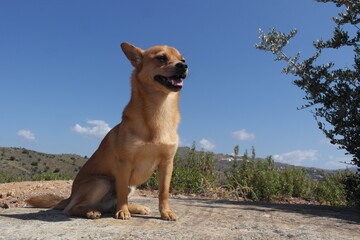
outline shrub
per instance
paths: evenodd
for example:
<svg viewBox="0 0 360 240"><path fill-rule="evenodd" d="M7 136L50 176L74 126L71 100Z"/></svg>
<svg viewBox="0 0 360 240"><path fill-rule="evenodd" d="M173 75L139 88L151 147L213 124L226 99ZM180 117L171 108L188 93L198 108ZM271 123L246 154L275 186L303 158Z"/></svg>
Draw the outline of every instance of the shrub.
<svg viewBox="0 0 360 240"><path fill-rule="evenodd" d="M346 198L345 185L341 183L344 177L344 176L340 171L336 174L325 174L324 180L320 181L316 184L314 188L315 198L318 201L322 204L329 204L333 206L343 206L347 203Z"/></svg>
<svg viewBox="0 0 360 240"><path fill-rule="evenodd" d="M352 206L360 206L360 177L359 173L353 173L346 169L344 176L341 181L342 184L344 184L346 195L346 197L347 205Z"/></svg>
<svg viewBox="0 0 360 240"><path fill-rule="evenodd" d="M33 166L38 166L38 162L36 161L34 161L30 164Z"/></svg>
<svg viewBox="0 0 360 240"><path fill-rule="evenodd" d="M29 151L25 149L23 149L22 152L22 154L29 154Z"/></svg>
<svg viewBox="0 0 360 240"><path fill-rule="evenodd" d="M5 171L0 171L0 183L18 182L24 181L24 178L21 176L16 175L4 172Z"/></svg>
<svg viewBox="0 0 360 240"><path fill-rule="evenodd" d="M174 160L174 165L171 183L170 186L170 191L173 193L188 193L207 194L213 188L217 186L218 182L218 177L215 171L215 165L213 157L213 153L201 151L199 154L194 143L193 146L190 150L184 161L183 161L178 154L175 155ZM158 174L156 170L148 181L140 186L140 188L144 188L152 190L158 190L158 179L157 181Z"/></svg>
<svg viewBox="0 0 360 240"><path fill-rule="evenodd" d="M32 176L32 181L43 181L60 180L67 180L71 179L71 177L57 173L39 173L41 174L36 174Z"/></svg>
<svg viewBox="0 0 360 240"><path fill-rule="evenodd" d="M227 186L231 193L232 193L237 197L241 197L245 199L271 201L276 197L280 197L284 198L289 197L307 197L311 196L311 189L312 183L305 169L301 168L291 167L281 171L281 170L276 169L275 164L272 157L267 157L266 160L255 160L254 147L252 151L253 152L252 156L249 160L246 150L241 163L237 163L238 155L238 146L236 146L234 150L234 160L231 171L226 174Z"/></svg>
<svg viewBox="0 0 360 240"><path fill-rule="evenodd" d="M294 167L288 167L283 171L281 172L280 183L281 190L280 192L282 196L295 197L309 197L311 194L311 188L312 184L307 172L304 168Z"/></svg>
<svg viewBox="0 0 360 240"><path fill-rule="evenodd" d="M174 160L174 168L173 175L171 183L171 192L176 193L194 193L206 195L214 188L218 185L218 177L215 171L215 165L213 157L213 153L201 151L197 154L195 145L194 143L188 154L185 161L181 161L180 157L176 156Z"/></svg>

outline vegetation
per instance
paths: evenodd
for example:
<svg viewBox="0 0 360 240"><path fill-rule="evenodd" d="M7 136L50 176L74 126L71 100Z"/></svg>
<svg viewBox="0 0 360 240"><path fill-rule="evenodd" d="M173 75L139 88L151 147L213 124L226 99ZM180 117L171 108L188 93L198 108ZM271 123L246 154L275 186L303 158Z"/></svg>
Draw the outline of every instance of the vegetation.
<svg viewBox="0 0 360 240"><path fill-rule="evenodd" d="M344 185L346 195L346 199L347 205L352 206L360 206L360 176L359 174L355 174L349 171L346 171L344 176L340 179L341 183Z"/></svg>
<svg viewBox="0 0 360 240"><path fill-rule="evenodd" d="M74 178L69 176L68 175L56 173L52 173L46 172L48 173L42 173L33 175L31 179L33 181L43 181L60 180L70 180Z"/></svg>
<svg viewBox="0 0 360 240"><path fill-rule="evenodd" d="M24 181L24 177L23 179L21 176L19 176L5 172L3 169L1 172L0 170L0 183L18 182Z"/></svg>
<svg viewBox="0 0 360 240"><path fill-rule="evenodd" d="M257 201L268 201L292 198L298 198L316 201L320 203L335 206L352 206L358 204L359 199L354 188L348 192L346 182L349 177L355 177L358 175L349 171L343 172L338 171L336 174L324 173L324 178L319 181L311 179L305 168L290 166L280 169L276 168L273 159L270 157L264 160L256 158L255 149L252 149L252 156L248 157L247 150L241 158L239 155L239 147L235 145L231 169L225 175L223 180L215 170L213 155L212 153L202 151L197 152L194 145L183 160L177 155L174 161L174 169L171 187L171 193L194 193L209 197L217 196L223 198L252 200ZM158 190L156 171L151 178L144 184L139 187L151 190Z"/></svg>
<svg viewBox="0 0 360 240"><path fill-rule="evenodd" d="M325 179L322 181L316 184L314 190L314 195L316 200L323 204L329 203L331 205L338 206L342 206L347 204L346 199L345 186L342 182L345 176L339 172L335 175L325 175Z"/></svg>
<svg viewBox="0 0 360 240"><path fill-rule="evenodd" d="M319 127L330 141L346 151L353 156L352 163L360 169L360 58L360 29L357 25L360 21L360 7L359 0L316 0L319 2L331 2L335 3L337 7L344 7L345 11L338 14L338 17L332 18L336 25L332 38L326 41L318 40L313 43L316 51L313 56L301 62L299 53L294 57L290 57L285 53L284 48L297 33L297 29L293 29L288 35L277 31L274 28L267 34L260 30L260 43L254 46L258 49L271 52L276 56L275 61L285 61L288 66L282 70L284 73L293 75L299 79L292 82L306 93L304 99L308 101L302 108L314 107L313 114L317 122ZM325 49L345 49L350 47L354 52L354 63L352 67L347 67L334 69L335 64L332 62L324 64L315 64ZM326 126L325 121L331 126Z"/></svg>
<svg viewBox="0 0 360 240"><path fill-rule="evenodd" d="M349 205L347 206L359 205L358 184L352 184L356 181L360 181L356 174L349 171L333 173L323 173L323 177L320 181L310 177L307 169L287 165L277 165L271 157L264 159L256 158L256 152L254 147L249 157L247 149L241 157L239 146L235 146L231 162L214 160L216 155L210 152L197 151L194 143L192 148L180 148L174 159L174 168L170 191L174 194L195 194L211 198L241 199L259 201L286 200L292 198L304 199L329 205L340 206ZM79 169L77 161L81 161L77 155L52 155L16 148L0 148L0 164L10 170L0 171L0 182L9 182L30 180L34 181L45 180L54 180L73 179ZM151 190L158 190L157 172L155 172L146 183L139 187ZM25 172L35 168L30 178L26 178L22 175L10 172L14 165ZM229 165L226 171L218 166L225 162ZM71 166L67 172L61 167ZM31 154L36 161L27 157ZM10 156L14 156L15 160L10 160ZM55 161L56 165L51 162Z"/></svg>
<svg viewBox="0 0 360 240"><path fill-rule="evenodd" d="M304 168L288 167L282 170L276 169L274 162L270 156L265 160L255 160L255 157L248 158L245 154L240 164L233 164L231 172L226 175L227 181L227 186L234 195L238 198L243 198L249 200L253 200L270 201L276 198L279 199L293 198L312 199L318 201L323 204L328 204L336 206L342 206L349 203L346 198L345 186L342 181L346 178L346 174L350 174L350 171L345 174L339 172L335 175L325 174L324 180L320 181L311 180ZM235 146L234 155L236 157L239 148Z"/></svg>
<svg viewBox="0 0 360 240"><path fill-rule="evenodd" d="M337 7L345 7L344 11L339 13L338 16L333 18L336 26L333 32L333 37L327 41L317 40L313 44L316 50L315 54L311 57L301 62L299 52L295 57L291 58L285 53L284 48L297 33L297 29L293 29L288 35L277 31L274 28L267 34L260 30L260 43L254 46L258 49L271 52L276 56L275 61L285 61L288 65L282 72L293 75L299 79L292 82L306 93L304 98L308 102L301 108L315 107L312 112L318 124L319 129L329 138L331 143L337 145L341 149L345 149L348 154L352 155L352 164L356 165L360 172L360 61L360 28L356 25L360 23L360 5L359 0L316 0L325 3L331 2L335 3ZM354 52L354 63L352 68L347 66L342 68L334 69L335 64L332 62L324 64L315 64L324 49L345 49L350 47ZM345 175L344 179L341 179L347 193L347 202L359 205L360 187L360 175ZM333 193L327 193L320 185L318 191L325 195ZM324 180L331 183L335 181L329 177ZM337 203L343 200L332 199ZM331 125L327 127L324 121Z"/></svg>
<svg viewBox="0 0 360 240"><path fill-rule="evenodd" d="M171 187L170 191L173 193L177 193L200 194L207 195L212 189L218 185L218 176L215 172L215 162L213 158L213 153L201 151L197 153L195 143L192 147L188 153L185 161L183 161L177 153L174 159L174 168L170 187ZM157 172L155 172L147 182L140 187L153 190L158 190Z"/></svg>
<svg viewBox="0 0 360 240"><path fill-rule="evenodd" d="M87 160L75 154L49 154L37 152L21 148L6 148L0 147L0 167L2 174L0 171L0 182L9 182L13 179L16 179L26 181L32 180L35 176L39 176L42 174L48 174L48 180L51 172L53 175L52 179L60 178L58 176L63 176L67 178L74 178L81 167Z"/></svg>

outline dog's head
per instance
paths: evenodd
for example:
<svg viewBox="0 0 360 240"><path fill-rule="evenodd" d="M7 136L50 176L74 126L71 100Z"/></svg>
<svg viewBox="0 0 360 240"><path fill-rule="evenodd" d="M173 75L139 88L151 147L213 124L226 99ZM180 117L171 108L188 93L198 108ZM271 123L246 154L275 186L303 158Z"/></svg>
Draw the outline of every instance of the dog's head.
<svg viewBox="0 0 360 240"><path fill-rule="evenodd" d="M174 48L167 46L155 46L145 50L143 50L128 43L124 42L121 47L126 56L134 67L136 68L136 72L138 79L141 83L164 92L176 92L182 89L183 83L183 79L187 78L188 71L188 67L183 56Z"/></svg>

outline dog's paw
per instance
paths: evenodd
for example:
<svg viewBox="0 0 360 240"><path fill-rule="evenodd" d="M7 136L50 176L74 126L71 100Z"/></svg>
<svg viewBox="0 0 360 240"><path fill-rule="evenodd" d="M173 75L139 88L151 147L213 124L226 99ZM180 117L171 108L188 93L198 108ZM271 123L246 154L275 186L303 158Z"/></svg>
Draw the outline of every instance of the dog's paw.
<svg viewBox="0 0 360 240"><path fill-rule="evenodd" d="M140 214L144 215L148 215L152 212L151 211L149 208L145 207L141 210Z"/></svg>
<svg viewBox="0 0 360 240"><path fill-rule="evenodd" d="M90 211L86 213L86 217L90 219L97 219L101 217L101 213L99 211L93 210L94 211Z"/></svg>
<svg viewBox="0 0 360 240"><path fill-rule="evenodd" d="M167 211L160 212L161 216L161 219L171 221L176 221L177 217L175 213L174 213L170 210L165 210Z"/></svg>
<svg viewBox="0 0 360 240"><path fill-rule="evenodd" d="M115 214L115 218L117 219L128 220L131 218L131 215L129 211L127 210L120 210Z"/></svg>
<svg viewBox="0 0 360 240"><path fill-rule="evenodd" d="M151 214L151 211L148 207L142 206L142 209L140 209L139 214L143 215L147 215Z"/></svg>
<svg viewBox="0 0 360 240"><path fill-rule="evenodd" d="M152 211L148 208L144 206L135 204L130 204L129 203L128 208L131 214L132 214L149 215L151 212Z"/></svg>

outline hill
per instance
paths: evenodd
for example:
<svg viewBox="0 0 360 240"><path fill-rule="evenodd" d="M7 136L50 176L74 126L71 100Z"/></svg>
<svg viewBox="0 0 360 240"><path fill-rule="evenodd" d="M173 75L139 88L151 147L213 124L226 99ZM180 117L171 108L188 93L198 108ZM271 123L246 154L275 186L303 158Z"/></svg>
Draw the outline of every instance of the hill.
<svg viewBox="0 0 360 240"><path fill-rule="evenodd" d="M32 180L33 177L39 174L49 173L56 174L65 178L74 178L87 159L75 154L50 154L38 152L22 148L12 148L0 147L0 182L14 181L19 180ZM6 177L8 179L1 179L1 175Z"/></svg>

